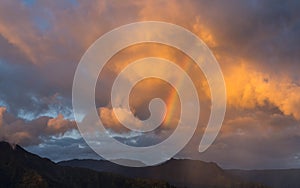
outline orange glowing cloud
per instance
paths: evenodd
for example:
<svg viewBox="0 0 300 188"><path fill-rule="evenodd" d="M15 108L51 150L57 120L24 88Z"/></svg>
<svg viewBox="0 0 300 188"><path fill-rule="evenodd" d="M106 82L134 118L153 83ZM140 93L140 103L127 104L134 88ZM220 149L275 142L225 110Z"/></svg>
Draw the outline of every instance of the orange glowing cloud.
<svg viewBox="0 0 300 188"><path fill-rule="evenodd" d="M251 109L255 108L259 106L272 105L280 110L284 114L288 116L291 115L300 121L300 94L300 87L294 83L290 78L284 75L278 76L280 74L274 75L259 71L244 63L238 66L235 66L228 69L225 75L225 79L227 84L228 104L237 108L246 108Z"/></svg>

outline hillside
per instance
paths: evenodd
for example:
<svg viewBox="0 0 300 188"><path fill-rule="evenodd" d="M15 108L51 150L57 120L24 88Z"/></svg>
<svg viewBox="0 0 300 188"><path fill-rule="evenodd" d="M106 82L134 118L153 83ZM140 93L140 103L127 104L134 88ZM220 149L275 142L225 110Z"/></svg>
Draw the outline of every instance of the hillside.
<svg viewBox="0 0 300 188"><path fill-rule="evenodd" d="M228 170L227 172L242 179L246 181L250 181L259 182L269 186L273 188L299 188L300 186L300 170L298 169L281 169L277 170L275 169L273 170Z"/></svg>
<svg viewBox="0 0 300 188"><path fill-rule="evenodd" d="M160 165L152 167L138 168L123 167L107 161L101 160L75 160L60 162L59 164L63 166L67 166L80 167L92 169L101 172L110 172L120 174L129 177L149 178L154 179L160 179L165 180L169 182L173 185L180 187L197 188L203 187L208 188L212 187L217 188L255 188L262 187L260 188L266 187L260 184L248 183L237 178L229 174L222 169L215 163L208 163L200 161L186 160L177 160L173 159Z"/></svg>
<svg viewBox="0 0 300 188"><path fill-rule="evenodd" d="M66 187L75 188L84 187L114 188L172 188L166 182L154 180L137 179L129 178L109 173L101 173L86 169L74 167L64 167L56 164L49 160L30 153L26 151L19 146L18 145L13 147L9 144L5 142L0 142L0 187L10 188L11 187L53 187L57 188L62 187Z"/></svg>

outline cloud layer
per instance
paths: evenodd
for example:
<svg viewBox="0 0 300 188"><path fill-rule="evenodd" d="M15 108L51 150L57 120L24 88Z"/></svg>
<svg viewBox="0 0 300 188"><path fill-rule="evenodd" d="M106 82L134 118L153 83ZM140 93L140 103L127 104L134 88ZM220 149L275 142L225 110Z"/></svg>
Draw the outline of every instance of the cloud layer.
<svg viewBox="0 0 300 188"><path fill-rule="evenodd" d="M29 121L15 117L13 114L7 113L5 107L0 107L0 139L16 144L19 144L23 146L37 145L52 137L53 136L60 136L69 131L76 128L75 122L64 119L63 115L59 115L55 118L46 117L42 117Z"/></svg>
<svg viewBox="0 0 300 188"><path fill-rule="evenodd" d="M134 46L122 51L110 60L109 64L101 74L96 93L96 103L100 110L100 115L108 127L118 133L127 132L114 117L111 110L109 92L114 79L120 70L133 60L148 56L156 56L163 57L175 62L182 67L189 65L187 71L196 85L201 103L201 117L197 133L188 146L179 156L213 160L225 166L250 168L260 166L273 167L280 163L284 167L300 166L298 153L300 117L300 78L299 74L300 44L300 23L299 2L291 0L283 1L239 1L235 0L223 1L181 1L177 0L167 1L93 1L34 1L30 4L25 0L19 1L3 0L0 4L0 105L7 108L0 107L0 138L31 147L48 142L53 136L62 135L76 127L72 120L71 99L72 83L76 66L87 48L104 33L118 26L136 21L153 20L170 22L183 26L198 35L210 48L221 65L227 86L228 104L226 118L219 137L212 148L202 155L197 153L197 147L209 116L210 95L206 80L200 70L194 68L190 59L183 54L163 45ZM159 96L167 101L173 89L164 84L149 79L136 87L131 101L136 119L127 119L130 123L139 125L139 121L149 116L148 103L151 98ZM165 131L173 132L179 112L174 112L169 128L154 133L158 135ZM139 140L135 144L148 142L147 137L144 141ZM35 152L42 151L47 155L43 149L34 148ZM121 110L126 119L126 111ZM176 99L173 103L178 106ZM53 156L56 161L60 158Z"/></svg>

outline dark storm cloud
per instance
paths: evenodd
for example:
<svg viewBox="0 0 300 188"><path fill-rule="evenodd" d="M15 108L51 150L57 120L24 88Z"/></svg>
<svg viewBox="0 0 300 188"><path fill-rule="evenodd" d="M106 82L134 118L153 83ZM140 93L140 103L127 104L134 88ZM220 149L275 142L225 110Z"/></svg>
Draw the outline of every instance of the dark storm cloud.
<svg viewBox="0 0 300 188"><path fill-rule="evenodd" d="M197 150L201 136L201 134L195 135L185 149L176 156L182 158L188 156L194 159L200 159L206 161L214 161L225 168L261 169L270 168L299 168L300 162L299 157L300 153L297 148L299 148L300 136L299 132L300 130L299 122L295 120L291 117L287 117L281 114L274 112L274 114L267 113L262 109L255 112L251 111L240 111L233 114L228 114L225 121L221 131L214 144L206 151L203 153L192 152Z"/></svg>
<svg viewBox="0 0 300 188"><path fill-rule="evenodd" d="M35 117L41 114L44 114L51 110L55 112L54 115L57 115L58 111L64 112L64 111L68 112L66 107L68 106L63 107L65 104L69 105L70 100L65 99L56 92L58 91L53 88L49 88L47 82L39 71L37 67L31 65L17 64L12 64L3 58L0 62L0 101L7 105L9 111L15 114L22 115L26 115L34 118Z"/></svg>
<svg viewBox="0 0 300 188"><path fill-rule="evenodd" d="M261 65L268 70L273 69L282 71L282 67L293 72L299 63L300 40L299 36L300 30L300 14L298 10L300 5L299 1L289 0L291 1L258 1L254 0L250 1L240 1L233 0L229 1L207 1L204 3L198 3L198 6L202 13L200 13L200 21L205 22L212 32L219 44L216 51L218 51L248 59L255 60L257 65Z"/></svg>

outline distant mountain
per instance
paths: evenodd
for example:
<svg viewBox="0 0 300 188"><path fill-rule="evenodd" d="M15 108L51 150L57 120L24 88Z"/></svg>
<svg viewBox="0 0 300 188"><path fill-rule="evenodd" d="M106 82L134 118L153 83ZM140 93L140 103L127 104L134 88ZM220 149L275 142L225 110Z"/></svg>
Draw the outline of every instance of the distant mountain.
<svg viewBox="0 0 300 188"><path fill-rule="evenodd" d="M300 188L300 169L282 169L278 170L228 170L227 172L244 180L247 181L259 182L269 186L273 188Z"/></svg>
<svg viewBox="0 0 300 188"><path fill-rule="evenodd" d="M108 172L120 174L128 177L139 178L143 178L160 179L165 180L178 187L199 188L257 188L262 188L266 187L261 184L253 183L246 183L249 181L243 181L228 173L222 169L215 163L208 163L200 161L186 160L177 160L173 159L160 165L151 167L137 168L123 167L115 164L108 161L100 160L78 160L64 161L59 163L60 165L65 166L79 167L86 168L101 172Z"/></svg>
<svg viewBox="0 0 300 188"><path fill-rule="evenodd" d="M116 175L109 173L102 173L86 169L74 167L66 167L58 165L49 160L30 153L26 151L19 146L12 146L5 142L0 142L0 188L11 188L28 187L32 188L39 187L53 187L57 188L61 187L68 188L72 188L89 187L93 188L97 187L102 188L172 188L169 184L163 181L157 180L151 180L132 178Z"/></svg>

